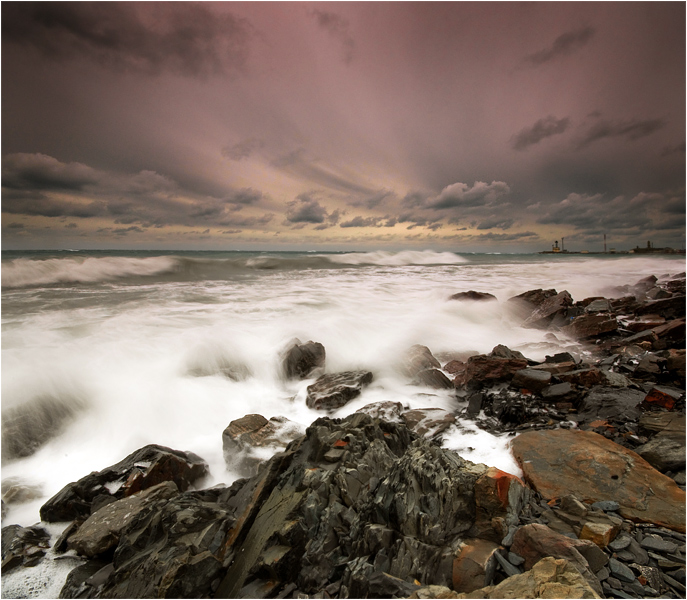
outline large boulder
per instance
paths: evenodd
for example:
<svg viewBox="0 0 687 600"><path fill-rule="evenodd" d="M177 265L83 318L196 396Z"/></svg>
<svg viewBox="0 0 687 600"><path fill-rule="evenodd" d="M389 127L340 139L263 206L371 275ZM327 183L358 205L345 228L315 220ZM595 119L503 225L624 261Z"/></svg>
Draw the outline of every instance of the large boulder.
<svg viewBox="0 0 687 600"><path fill-rule="evenodd" d="M208 473L208 467L204 460L193 453L180 451L156 445L148 445L134 452L118 463L99 472L92 473L75 482L69 484L44 504L40 510L41 520L48 522L68 521L88 518L93 509L166 481L173 481L180 491L184 491Z"/></svg>
<svg viewBox="0 0 687 600"><path fill-rule="evenodd" d="M678 487L673 480L660 473L637 454L595 433L587 431L559 429L527 432L516 437L511 443L512 452L522 469L525 479L546 499L574 494L590 501L613 500L618 502L620 515L631 520L658 524L680 532L685 532L685 492Z"/></svg>
<svg viewBox="0 0 687 600"><path fill-rule="evenodd" d="M616 419L624 422L638 419L641 413L639 406L646 396L639 390L627 388L619 388L600 386L594 386L585 397L578 408L577 418L582 421L592 421L600 419Z"/></svg>
<svg viewBox="0 0 687 600"><path fill-rule="evenodd" d="M307 387L306 405L310 408L320 410L334 410L343 406L361 394L363 388L373 381L373 374L368 371L349 371L340 373L322 375L311 385Z"/></svg>
<svg viewBox="0 0 687 600"><path fill-rule="evenodd" d="M685 426L685 415L672 414L667 422L666 426L649 441L635 449L640 456L661 472L684 470L686 461L685 442L686 431ZM669 413L657 413L664 416Z"/></svg>
<svg viewBox="0 0 687 600"><path fill-rule="evenodd" d="M237 472L244 477L256 475L259 466L262 462L278 451L284 450L289 443L304 433L304 427L281 416L273 417L268 420L260 414L249 414L239 419L232 421L223 432L222 437L224 458L228 468Z"/></svg>
<svg viewBox="0 0 687 600"><path fill-rule="evenodd" d="M326 356L325 348L321 343L310 341L304 344L296 339L284 353L282 360L282 365L284 373L287 379L304 379L310 376L317 370L324 368Z"/></svg>
<svg viewBox="0 0 687 600"><path fill-rule="evenodd" d="M573 300L570 294L566 291L562 291L554 296L550 296L534 309L531 313L525 320L523 324L526 327L545 329L552 325L562 325L566 322L565 318L569 309L573 304Z"/></svg>
<svg viewBox="0 0 687 600"><path fill-rule="evenodd" d="M524 320L531 315L534 310L544 303L547 299L557 295L558 292L554 289L535 289L523 293L508 299L509 306L517 316Z"/></svg>
<svg viewBox="0 0 687 600"><path fill-rule="evenodd" d="M561 327L562 332L574 338L581 339L595 338L602 335L617 331L618 327L617 319L611 315L605 314L583 314L574 318L572 322L568 325Z"/></svg>
<svg viewBox="0 0 687 600"><path fill-rule="evenodd" d="M504 381L509 381L517 371L526 368L528 364L526 359L516 358L503 358L499 356L483 355L477 355L469 358L465 365L464 370L455 372L454 385L457 387L478 387Z"/></svg>
<svg viewBox="0 0 687 600"><path fill-rule="evenodd" d="M483 292L479 292L471 290L466 292L461 292L454 294L450 297L451 300L468 301L493 301L498 299L492 294Z"/></svg>

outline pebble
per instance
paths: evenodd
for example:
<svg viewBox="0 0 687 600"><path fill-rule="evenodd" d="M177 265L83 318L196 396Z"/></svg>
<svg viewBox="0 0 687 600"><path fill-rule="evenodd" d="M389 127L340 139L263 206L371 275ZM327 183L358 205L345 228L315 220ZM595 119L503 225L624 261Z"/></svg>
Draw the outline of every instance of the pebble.
<svg viewBox="0 0 687 600"><path fill-rule="evenodd" d="M615 552L618 552L627 548L630 544L632 540L629 536L625 535L621 535L614 540L608 544L608 548Z"/></svg>
<svg viewBox="0 0 687 600"><path fill-rule="evenodd" d="M632 583L636 578L634 574L631 569L616 559L612 557L609 561L608 566L610 570L614 577L623 582Z"/></svg>
<svg viewBox="0 0 687 600"><path fill-rule="evenodd" d="M663 575L664 581L674 589L684 594L687 590L684 585L679 582L670 576L664 573Z"/></svg>
<svg viewBox="0 0 687 600"><path fill-rule="evenodd" d="M610 576L610 572L607 567L604 566L595 573L596 577L601 581L605 581Z"/></svg>
<svg viewBox="0 0 687 600"><path fill-rule="evenodd" d="M641 546L647 550L668 553L675 553L678 549L678 545L675 543L667 541L657 536L651 536L647 535L640 543Z"/></svg>
<svg viewBox="0 0 687 600"><path fill-rule="evenodd" d="M504 571L509 578L514 575L518 575L522 572L519 568L513 565L505 558L498 552L495 552L494 555L497 561Z"/></svg>
<svg viewBox="0 0 687 600"><path fill-rule="evenodd" d="M593 509L599 509L605 512L614 512L619 510L620 506L618 502L614 501L606 500L598 501L592 504L591 507Z"/></svg>
<svg viewBox="0 0 687 600"><path fill-rule="evenodd" d="M508 552L508 561L512 564L516 566L519 566L525 562L524 558L518 554L513 552Z"/></svg>

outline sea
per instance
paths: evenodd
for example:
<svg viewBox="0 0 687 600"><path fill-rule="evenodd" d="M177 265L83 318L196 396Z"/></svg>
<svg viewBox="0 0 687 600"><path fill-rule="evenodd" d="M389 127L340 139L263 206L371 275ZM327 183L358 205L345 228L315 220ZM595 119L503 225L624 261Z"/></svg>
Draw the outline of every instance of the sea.
<svg viewBox="0 0 687 600"><path fill-rule="evenodd" d="M410 408L442 408L455 412L465 405L452 390L438 390L412 384L400 369L408 349L415 344L427 346L440 360L488 352L500 343L537 361L564 350L584 354L587 350L561 334L523 328L507 299L534 288L568 290L576 301L595 296L617 297L627 294L627 287L648 276L666 277L685 271L684 255L485 254L426 250L399 251L339 252L2 251L2 410L3 432L2 481L3 495L12 485L27 490L20 502L8 502L2 524L28 526L39 522L39 507L68 483L113 464L144 445L153 443L196 453L210 465L210 475L201 485L229 484L239 476L226 467L222 451L222 433L231 421L255 412L267 417L284 416L304 429L322 414L305 406L306 389L315 379L285 380L281 366L282 353L295 340L321 342L326 349L326 372L367 369L375 378L359 397L328 416L343 417L371 403L394 400ZM461 418L443 442L468 460L484 463L518 475L519 469L508 450L509 436L493 436ZM61 427L29 456L8 458L6 425L19 414L40 424L47 406L63 416ZM60 577L17 585L25 597L51 597ZM494 294L496 302L451 301L452 294L470 290ZM3 584L3 595L15 593ZM56 536L59 528L48 526Z"/></svg>

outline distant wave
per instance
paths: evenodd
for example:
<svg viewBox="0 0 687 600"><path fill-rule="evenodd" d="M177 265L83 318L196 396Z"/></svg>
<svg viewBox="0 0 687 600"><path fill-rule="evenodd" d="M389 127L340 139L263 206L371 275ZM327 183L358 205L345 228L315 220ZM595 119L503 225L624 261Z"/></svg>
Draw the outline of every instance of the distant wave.
<svg viewBox="0 0 687 600"><path fill-rule="evenodd" d="M171 255L148 257L78 257L39 259L19 258L2 262L2 288L17 288L66 284L84 284L115 281L131 283L155 280L182 281L230 279L236 275L259 271L279 271L309 269L336 269L375 266L431 266L460 264L468 261L450 252L416 251L380 252L338 254L284 253L241 256L239 252L236 257L226 258L175 256Z"/></svg>

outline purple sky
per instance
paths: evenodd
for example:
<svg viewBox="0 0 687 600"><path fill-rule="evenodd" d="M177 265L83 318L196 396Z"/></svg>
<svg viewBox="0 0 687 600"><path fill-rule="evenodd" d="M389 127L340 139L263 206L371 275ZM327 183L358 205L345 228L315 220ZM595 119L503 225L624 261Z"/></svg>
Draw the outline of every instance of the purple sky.
<svg viewBox="0 0 687 600"><path fill-rule="evenodd" d="M421 248L484 251L542 251L564 236L566 249L602 250L604 232L610 245L624 250L647 243L685 248L685 6L684 2L536 3L465 2L220 3L2 3L2 248L334 249Z"/></svg>

